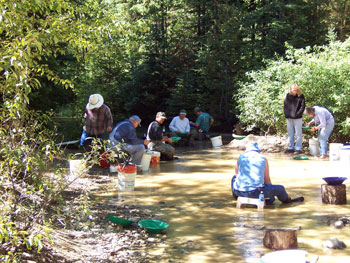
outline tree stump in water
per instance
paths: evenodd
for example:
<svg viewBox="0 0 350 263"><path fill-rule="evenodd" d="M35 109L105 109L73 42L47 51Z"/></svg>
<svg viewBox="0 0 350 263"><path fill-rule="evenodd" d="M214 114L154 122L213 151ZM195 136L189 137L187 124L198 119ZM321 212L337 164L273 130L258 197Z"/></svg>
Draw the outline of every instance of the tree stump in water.
<svg viewBox="0 0 350 263"><path fill-rule="evenodd" d="M327 204L333 204L337 205L346 204L347 200L346 199L346 185L344 184L338 185L334 185L322 184L321 187L322 203Z"/></svg>
<svg viewBox="0 0 350 263"><path fill-rule="evenodd" d="M263 243L265 247L272 249L278 250L283 249L297 248L298 245L297 240L297 230L299 229L293 228L284 228L280 229L269 229L265 230L265 234L263 239Z"/></svg>

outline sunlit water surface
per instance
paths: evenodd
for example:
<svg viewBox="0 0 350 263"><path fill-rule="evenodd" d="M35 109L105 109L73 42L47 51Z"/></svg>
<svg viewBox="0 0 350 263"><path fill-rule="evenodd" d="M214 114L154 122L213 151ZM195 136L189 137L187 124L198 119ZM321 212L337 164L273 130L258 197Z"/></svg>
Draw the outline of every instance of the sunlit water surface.
<svg viewBox="0 0 350 263"><path fill-rule="evenodd" d="M283 184L292 197L305 196L305 203L282 204L277 200L275 205L266 207L263 212L257 212L256 208L236 209L231 193L230 184L237 158L243 152L226 149L212 149L209 144L201 144L192 149L177 149L177 155L180 159L170 162L163 162L156 166L151 166L150 171L141 175L137 175L135 191L131 193L117 193L117 179L106 188L93 194L102 202L113 201L147 208L159 218L167 221L170 226L166 233L166 242L148 252L159 256L159 262L167 262L171 260L175 262L260 262L260 257L271 251L263 247L262 241L264 232L246 226L272 228L301 226L302 230L298 231L298 241L299 249L307 250L311 256L320 255L319 262L350 262L350 252L349 248L342 250L326 250L322 248L322 243L326 238L336 237L350 246L349 236L350 232L349 226L339 230L327 223L334 223L335 219L344 216L350 216L350 205L322 205L321 200L320 187L324 182L321 177L330 176L346 176L350 172L343 168L339 162L320 161L315 159L297 161L283 154L267 154L270 164L270 174L273 184Z"/></svg>

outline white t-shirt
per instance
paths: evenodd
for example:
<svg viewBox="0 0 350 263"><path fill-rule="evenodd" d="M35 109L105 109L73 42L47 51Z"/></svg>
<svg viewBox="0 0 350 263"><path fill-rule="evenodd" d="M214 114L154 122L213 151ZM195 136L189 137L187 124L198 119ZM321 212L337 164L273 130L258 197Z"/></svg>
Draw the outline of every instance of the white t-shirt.
<svg viewBox="0 0 350 263"><path fill-rule="evenodd" d="M178 130L182 133L186 133L190 132L190 130L189 119L185 117L182 121L179 116L177 116L173 118L169 126L169 129L173 132L177 132Z"/></svg>

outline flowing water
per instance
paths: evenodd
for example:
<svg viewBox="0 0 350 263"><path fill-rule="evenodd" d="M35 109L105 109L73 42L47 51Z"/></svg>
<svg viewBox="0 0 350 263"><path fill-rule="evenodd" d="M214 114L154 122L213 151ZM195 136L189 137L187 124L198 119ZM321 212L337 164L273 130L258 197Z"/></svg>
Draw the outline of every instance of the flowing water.
<svg viewBox="0 0 350 263"><path fill-rule="evenodd" d="M262 242L264 231L259 228L297 227L301 226L298 236L299 249L307 250L311 256L320 255L319 262L350 262L350 253L349 248L342 250L326 250L322 248L322 242L328 238L337 237L350 247L350 226L339 230L334 228L333 224L336 219L343 216L350 216L349 205L322 205L320 187L324 182L321 177L330 176L345 176L349 171L342 168L339 162L320 161L315 159L297 161L283 154L266 154L270 164L270 175L273 184L283 184L292 197L305 196L305 203L282 204L277 200L273 206L265 207L264 212L258 212L256 208L237 209L231 193L230 184L237 158L241 152L228 149L211 149L208 144L191 149L177 149L177 155L179 159L172 162L163 162L156 166L151 166L150 171L141 175L137 175L135 192L131 193L117 193L117 180L109 186L108 190L93 193L101 199L111 199L132 205L137 205L151 210L158 218L166 220L170 226L166 233L166 242L148 252L159 256L159 262L259 262L262 255L271 251L263 247Z"/></svg>

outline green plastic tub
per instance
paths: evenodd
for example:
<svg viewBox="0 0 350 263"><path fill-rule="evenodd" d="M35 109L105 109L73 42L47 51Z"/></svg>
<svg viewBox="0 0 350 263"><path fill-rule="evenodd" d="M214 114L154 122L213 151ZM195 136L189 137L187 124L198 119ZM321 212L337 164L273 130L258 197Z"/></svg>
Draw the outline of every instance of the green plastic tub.
<svg viewBox="0 0 350 263"><path fill-rule="evenodd" d="M110 215L107 215L108 218L112 223L117 224L123 226L128 226L132 224L134 222L129 220L128 220L114 216Z"/></svg>
<svg viewBox="0 0 350 263"><path fill-rule="evenodd" d="M306 157L296 156L298 157L293 157L294 160L307 160L310 158Z"/></svg>
<svg viewBox="0 0 350 263"><path fill-rule="evenodd" d="M170 139L171 139L175 142L179 141L180 139L181 141L181 137L170 137Z"/></svg>
<svg viewBox="0 0 350 263"><path fill-rule="evenodd" d="M232 134L232 137L237 140L241 140L246 138L246 136L236 135L237 134Z"/></svg>
<svg viewBox="0 0 350 263"><path fill-rule="evenodd" d="M148 233L157 234L161 233L164 229L168 228L169 224L163 221L152 219L144 219L146 220L141 220L137 223L140 227L145 228Z"/></svg>

